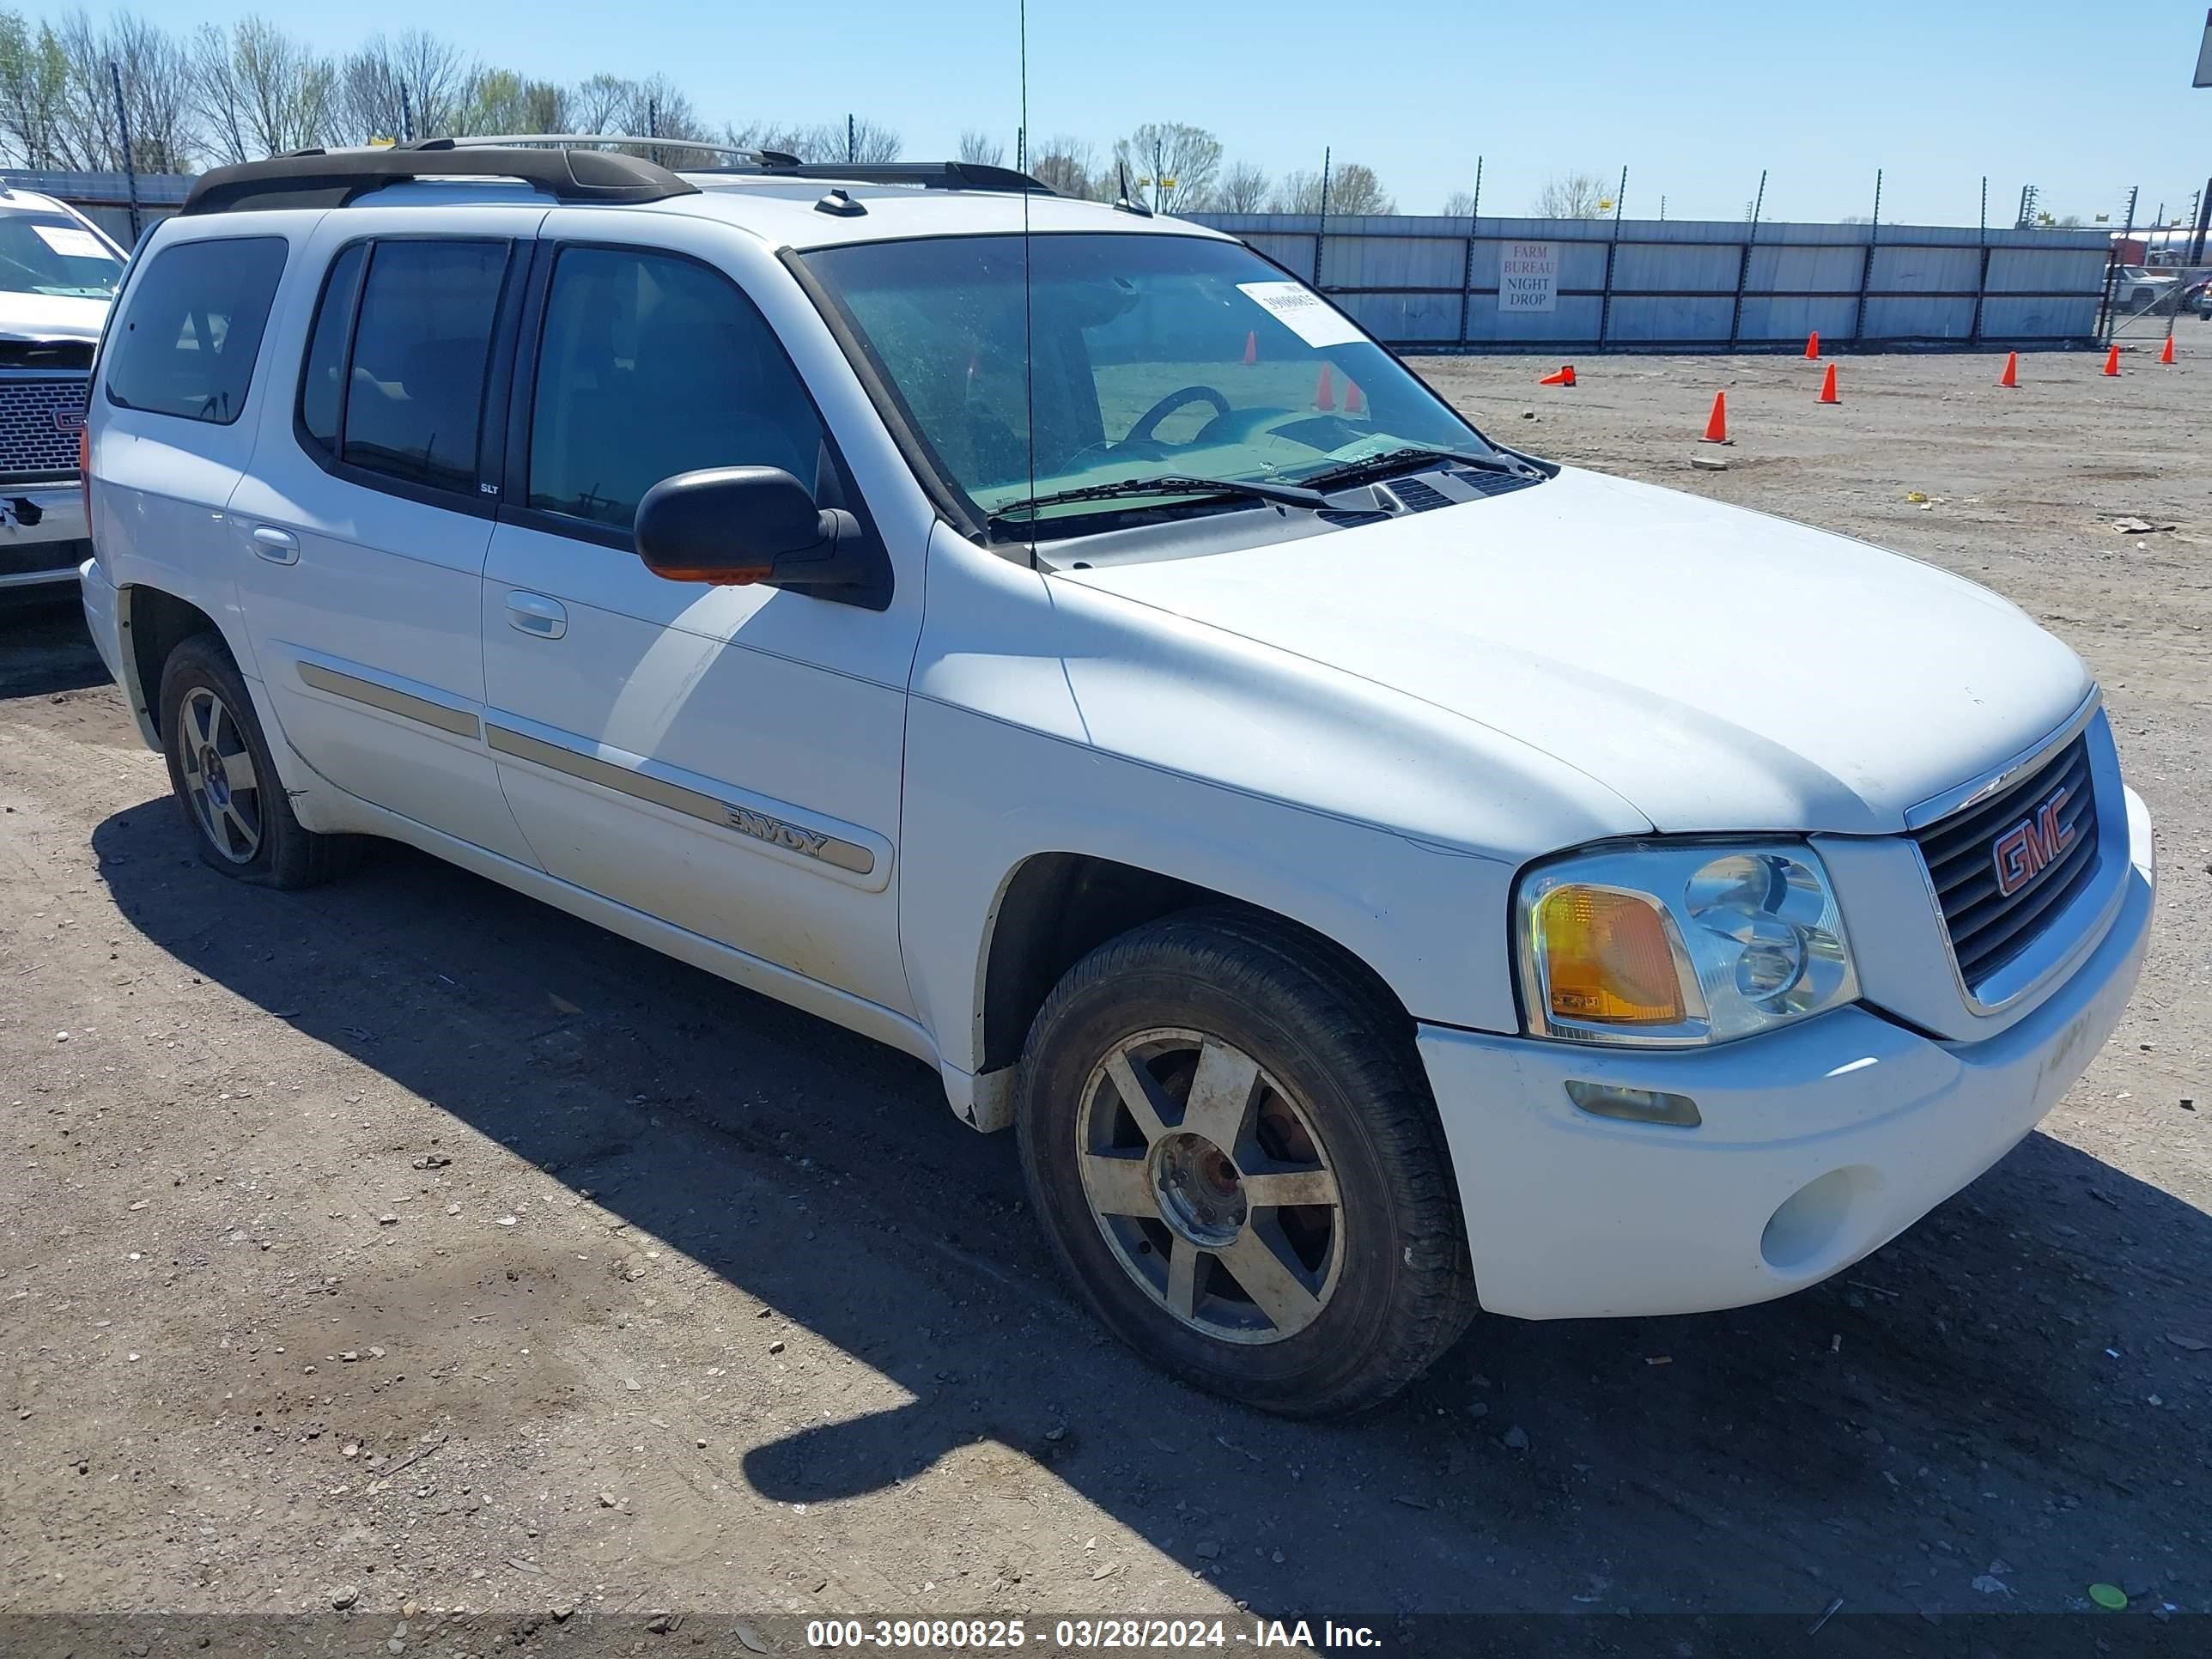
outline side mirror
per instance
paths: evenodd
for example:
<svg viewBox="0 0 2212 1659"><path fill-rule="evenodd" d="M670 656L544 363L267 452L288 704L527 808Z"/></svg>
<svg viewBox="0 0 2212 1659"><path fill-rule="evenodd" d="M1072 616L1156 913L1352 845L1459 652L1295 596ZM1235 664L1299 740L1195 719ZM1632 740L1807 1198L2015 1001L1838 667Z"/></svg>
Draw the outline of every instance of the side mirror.
<svg viewBox="0 0 2212 1659"><path fill-rule="evenodd" d="M768 466L736 466L695 471L665 478L648 490L636 511L634 531L635 547L648 568L666 580L729 585L763 584L795 588L842 586L866 581L871 573L859 523L848 511L818 508L808 489L787 471Z"/></svg>

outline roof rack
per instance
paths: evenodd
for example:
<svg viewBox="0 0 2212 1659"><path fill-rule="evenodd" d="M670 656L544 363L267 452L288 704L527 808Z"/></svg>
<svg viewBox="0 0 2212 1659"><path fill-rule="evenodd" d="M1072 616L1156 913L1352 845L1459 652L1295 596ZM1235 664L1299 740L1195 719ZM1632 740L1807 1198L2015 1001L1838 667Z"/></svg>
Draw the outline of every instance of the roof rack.
<svg viewBox="0 0 2212 1659"><path fill-rule="evenodd" d="M802 165L799 157L787 152L757 146L732 144L689 137L588 133L525 134L459 137L421 141L420 148L441 146L459 149L514 147L546 147L575 149L617 146L701 152L742 156L763 167L793 168Z"/></svg>
<svg viewBox="0 0 2212 1659"><path fill-rule="evenodd" d="M194 180L180 211L185 215L245 210L342 206L387 185L424 178L459 177L517 179L565 203L629 205L697 192L697 187L652 161L609 150L498 144L434 139L403 146L329 150L315 149L210 170ZM687 148L721 148L687 143Z"/></svg>
<svg viewBox="0 0 2212 1659"><path fill-rule="evenodd" d="M714 171L761 173L764 176L855 183L899 185L941 189L963 189L1055 194L1049 186L1028 173L1004 167L965 161L860 163L819 162L809 163L780 160L751 167L719 169Z"/></svg>

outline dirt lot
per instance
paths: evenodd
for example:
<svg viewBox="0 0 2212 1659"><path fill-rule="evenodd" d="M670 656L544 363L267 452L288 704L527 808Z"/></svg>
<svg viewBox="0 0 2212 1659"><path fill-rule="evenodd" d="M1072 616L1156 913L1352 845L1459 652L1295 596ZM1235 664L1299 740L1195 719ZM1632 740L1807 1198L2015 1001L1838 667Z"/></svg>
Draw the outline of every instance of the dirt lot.
<svg viewBox="0 0 2212 1659"><path fill-rule="evenodd" d="M67 609L0 621L0 1613L136 1609L276 1613L344 1601L477 1652L568 1608L580 1626L617 1612L1231 1612L1385 1618L1421 1612L1926 1612L2079 1608L2091 1582L2120 1584L2143 1610L2212 1611L2211 1017L2191 1000L2212 991L2212 358L2158 370L2142 351L2112 381L2087 357L2031 357L2007 393L1990 357L1844 358L1840 408L1815 405L1816 368L1795 360L1585 360L1577 390L1538 391L1529 361L1430 361L1422 368L1509 442L1881 541L1996 586L2076 647L2106 685L2128 769L2162 829L2160 915L2142 989L2112 1042L2038 1135L1932 1218L1838 1281L1772 1306L1685 1320L1534 1326L1490 1318L1393 1407L1350 1425L1292 1426L1229 1409L1164 1382L1098 1335L1054 1283L1021 1200L1011 1142L957 1126L924 1067L408 852L386 850L347 884L295 896L240 890L194 863L164 783ZM1723 472L1689 470L1713 391L1726 387L1736 441ZM2172 529L2122 536L2124 514Z"/></svg>

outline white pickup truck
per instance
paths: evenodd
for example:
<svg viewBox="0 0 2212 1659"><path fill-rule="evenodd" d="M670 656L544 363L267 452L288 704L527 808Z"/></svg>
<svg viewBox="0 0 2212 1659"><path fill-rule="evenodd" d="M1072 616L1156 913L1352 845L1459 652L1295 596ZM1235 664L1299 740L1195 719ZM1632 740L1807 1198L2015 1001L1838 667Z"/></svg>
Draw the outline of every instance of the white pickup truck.
<svg viewBox="0 0 2212 1659"><path fill-rule="evenodd" d="M1905 1229L2026 1136L2096 1054L2134 984L2153 908L2152 832L2082 663L2002 599L1928 566L1836 535L1536 459L1486 439L1330 303L1236 240L974 166L805 168L771 154L683 176L613 151L464 143L289 158L212 172L137 260L96 372L86 616L209 865L248 882L295 886L335 872L360 836L392 837L927 1060L965 1121L1017 1128L1035 1211L1075 1290L1113 1331L1182 1377L1268 1409L1310 1414L1371 1405L1420 1371L1484 1309L1531 1318L1695 1312L1771 1298L1830 1276Z"/></svg>
<svg viewBox="0 0 2212 1659"><path fill-rule="evenodd" d="M80 468L87 383L93 352L125 264L124 253L90 221L61 201L27 191L0 185L0 598L15 590L45 590L75 582L78 568L89 555Z"/></svg>

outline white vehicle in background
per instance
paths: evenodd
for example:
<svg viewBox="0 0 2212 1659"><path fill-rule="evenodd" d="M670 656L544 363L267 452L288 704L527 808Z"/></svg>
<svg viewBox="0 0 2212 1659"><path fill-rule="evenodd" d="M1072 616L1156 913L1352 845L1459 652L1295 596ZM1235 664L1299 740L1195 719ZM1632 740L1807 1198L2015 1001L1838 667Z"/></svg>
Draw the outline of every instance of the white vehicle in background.
<svg viewBox="0 0 2212 1659"><path fill-rule="evenodd" d="M2140 315L2168 309L2177 301L2182 288L2179 273L2139 266L2119 266L2113 279L2114 306L2132 314Z"/></svg>
<svg viewBox="0 0 2212 1659"><path fill-rule="evenodd" d="M87 383L92 356L125 262L125 252L83 215L52 198L0 185L0 593L75 581L78 567L89 555L80 468Z"/></svg>
<svg viewBox="0 0 2212 1659"><path fill-rule="evenodd" d="M87 621L208 865L245 883L292 888L335 874L360 836L393 837L926 1060L965 1122L1017 1128L1033 1209L1075 1290L1113 1332L1179 1376L1267 1409L1310 1414L1372 1405L1435 1360L1480 1309L1532 1318L1698 1312L1766 1300L1826 1279L1906 1229L2024 1138L2096 1055L2136 981L2153 909L2153 834L2083 663L2010 604L1957 576L1837 535L1524 455L1489 441L1330 302L1233 238L966 164L806 168L783 156L683 175L610 151L478 142L292 156L209 173L134 262L90 407L94 556L82 571Z"/></svg>

